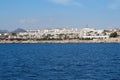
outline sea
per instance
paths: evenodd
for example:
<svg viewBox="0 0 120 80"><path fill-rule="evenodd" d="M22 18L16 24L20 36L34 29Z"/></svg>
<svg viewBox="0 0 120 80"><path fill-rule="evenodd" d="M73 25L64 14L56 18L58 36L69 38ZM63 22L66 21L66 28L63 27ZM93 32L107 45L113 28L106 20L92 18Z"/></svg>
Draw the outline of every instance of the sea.
<svg viewBox="0 0 120 80"><path fill-rule="evenodd" d="M43 43L37 44L38 43L34 44L0 44L0 80L120 80L120 44L118 43L65 43L61 44L57 43L58 44L51 43L47 43L41 44Z"/></svg>

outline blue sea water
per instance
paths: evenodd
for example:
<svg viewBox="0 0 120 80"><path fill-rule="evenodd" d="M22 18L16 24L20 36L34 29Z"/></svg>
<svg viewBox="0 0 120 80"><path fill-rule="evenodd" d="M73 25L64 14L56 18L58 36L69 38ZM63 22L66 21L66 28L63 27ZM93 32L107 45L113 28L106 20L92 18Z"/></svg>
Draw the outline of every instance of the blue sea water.
<svg viewBox="0 0 120 80"><path fill-rule="evenodd" d="M120 80L120 44L106 44L103 43L99 44L0 44L0 80Z"/></svg>

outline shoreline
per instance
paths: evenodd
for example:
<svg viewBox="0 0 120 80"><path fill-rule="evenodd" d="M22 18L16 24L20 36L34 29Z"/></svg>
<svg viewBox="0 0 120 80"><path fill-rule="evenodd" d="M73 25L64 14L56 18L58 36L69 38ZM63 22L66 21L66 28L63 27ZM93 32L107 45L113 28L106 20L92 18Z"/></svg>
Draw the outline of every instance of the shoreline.
<svg viewBox="0 0 120 80"><path fill-rule="evenodd" d="M2 40L1 39L0 44L3 44L12 43L10 44L15 43L120 43L120 38L111 38L109 39L102 39L88 40L43 40L37 41L33 40L19 41L13 40L15 41L8 41Z"/></svg>

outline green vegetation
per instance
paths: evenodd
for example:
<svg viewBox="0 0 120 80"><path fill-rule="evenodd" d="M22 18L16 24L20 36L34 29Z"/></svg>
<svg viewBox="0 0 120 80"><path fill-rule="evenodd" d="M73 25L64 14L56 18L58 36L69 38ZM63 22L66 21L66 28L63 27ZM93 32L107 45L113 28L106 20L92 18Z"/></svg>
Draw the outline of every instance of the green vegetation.
<svg viewBox="0 0 120 80"><path fill-rule="evenodd" d="M117 32L114 32L110 34L110 37L114 38L118 36Z"/></svg>

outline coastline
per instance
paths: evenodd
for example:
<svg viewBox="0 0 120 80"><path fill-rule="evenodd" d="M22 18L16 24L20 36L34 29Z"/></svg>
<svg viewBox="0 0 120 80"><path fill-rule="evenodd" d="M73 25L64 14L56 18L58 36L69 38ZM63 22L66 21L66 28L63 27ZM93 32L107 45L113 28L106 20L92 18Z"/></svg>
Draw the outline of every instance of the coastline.
<svg viewBox="0 0 120 80"><path fill-rule="evenodd" d="M108 39L101 39L87 40L43 40L37 41L33 40L19 41L14 40L12 41L8 41L2 40L1 39L0 44L15 43L120 43L120 38L112 38Z"/></svg>

